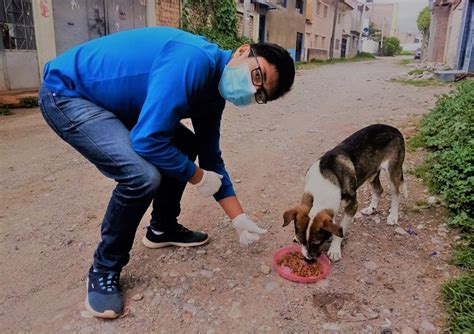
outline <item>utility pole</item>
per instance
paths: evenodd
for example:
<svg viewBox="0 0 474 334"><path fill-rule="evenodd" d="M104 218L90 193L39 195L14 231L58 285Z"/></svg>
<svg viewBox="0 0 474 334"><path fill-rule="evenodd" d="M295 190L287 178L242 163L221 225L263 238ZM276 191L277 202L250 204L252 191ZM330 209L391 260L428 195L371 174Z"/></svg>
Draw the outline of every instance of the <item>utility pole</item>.
<svg viewBox="0 0 474 334"><path fill-rule="evenodd" d="M333 24L331 41L330 46L329 55L329 59L332 60L334 55L335 34L336 24L337 23L338 7L340 0L335 0L335 6L334 19Z"/></svg>
<svg viewBox="0 0 474 334"><path fill-rule="evenodd" d="M249 16L248 14L250 6L250 0L244 0L243 7L243 36L245 37L249 37Z"/></svg>
<svg viewBox="0 0 474 334"><path fill-rule="evenodd" d="M364 26L364 20L366 4L366 0L362 0L362 9L360 27L360 34L359 39L358 52L361 53L362 51L363 45L362 38Z"/></svg>

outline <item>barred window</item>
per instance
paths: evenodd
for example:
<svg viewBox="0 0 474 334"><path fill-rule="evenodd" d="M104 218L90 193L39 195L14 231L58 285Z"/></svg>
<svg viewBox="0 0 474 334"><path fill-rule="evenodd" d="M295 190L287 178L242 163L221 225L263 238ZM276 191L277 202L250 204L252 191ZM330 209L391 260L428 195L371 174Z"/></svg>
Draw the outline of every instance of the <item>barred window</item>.
<svg viewBox="0 0 474 334"><path fill-rule="evenodd" d="M33 19L32 4L32 0L2 0L0 3L0 31L2 35L2 39L4 48L10 50L36 50L36 44L35 40Z"/></svg>

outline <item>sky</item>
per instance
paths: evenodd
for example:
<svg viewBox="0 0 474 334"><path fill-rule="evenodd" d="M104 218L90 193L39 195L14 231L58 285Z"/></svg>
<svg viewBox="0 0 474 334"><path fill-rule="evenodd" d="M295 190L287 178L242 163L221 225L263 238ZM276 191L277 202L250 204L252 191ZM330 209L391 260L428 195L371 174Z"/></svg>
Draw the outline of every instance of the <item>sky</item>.
<svg viewBox="0 0 474 334"><path fill-rule="evenodd" d="M399 3L399 11L398 30L402 32L415 32L418 30L416 24L416 20L420 11L426 6L428 5L428 0L372 0L376 3Z"/></svg>

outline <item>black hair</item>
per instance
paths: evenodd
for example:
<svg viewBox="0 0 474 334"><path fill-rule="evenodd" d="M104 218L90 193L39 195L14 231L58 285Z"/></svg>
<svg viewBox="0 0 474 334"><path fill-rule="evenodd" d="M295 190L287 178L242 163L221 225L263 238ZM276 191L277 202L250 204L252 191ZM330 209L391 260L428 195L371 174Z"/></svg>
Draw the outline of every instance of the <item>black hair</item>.
<svg viewBox="0 0 474 334"><path fill-rule="evenodd" d="M275 100L286 94L291 88L294 82L295 72L295 67L294 62L287 50L276 44L270 43L258 43L250 45L255 55L265 58L271 65L275 66L278 73L278 83L275 91L272 95L267 97L269 101Z"/></svg>

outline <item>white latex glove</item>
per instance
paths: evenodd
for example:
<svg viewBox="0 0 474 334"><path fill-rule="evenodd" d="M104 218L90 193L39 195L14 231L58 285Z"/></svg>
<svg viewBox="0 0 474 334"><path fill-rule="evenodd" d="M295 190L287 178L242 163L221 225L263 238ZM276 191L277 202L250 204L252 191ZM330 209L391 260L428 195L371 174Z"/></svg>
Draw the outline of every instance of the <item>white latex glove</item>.
<svg viewBox="0 0 474 334"><path fill-rule="evenodd" d="M259 239L259 235L263 234L268 231L259 227L244 213L243 213L232 219L232 223L237 232L239 236L239 240L242 245L249 245L255 242Z"/></svg>
<svg viewBox="0 0 474 334"><path fill-rule="evenodd" d="M204 197L209 197L213 195L218 192L222 184L222 180L223 176L212 171L203 170L203 176L200 182L195 185L200 194Z"/></svg>

